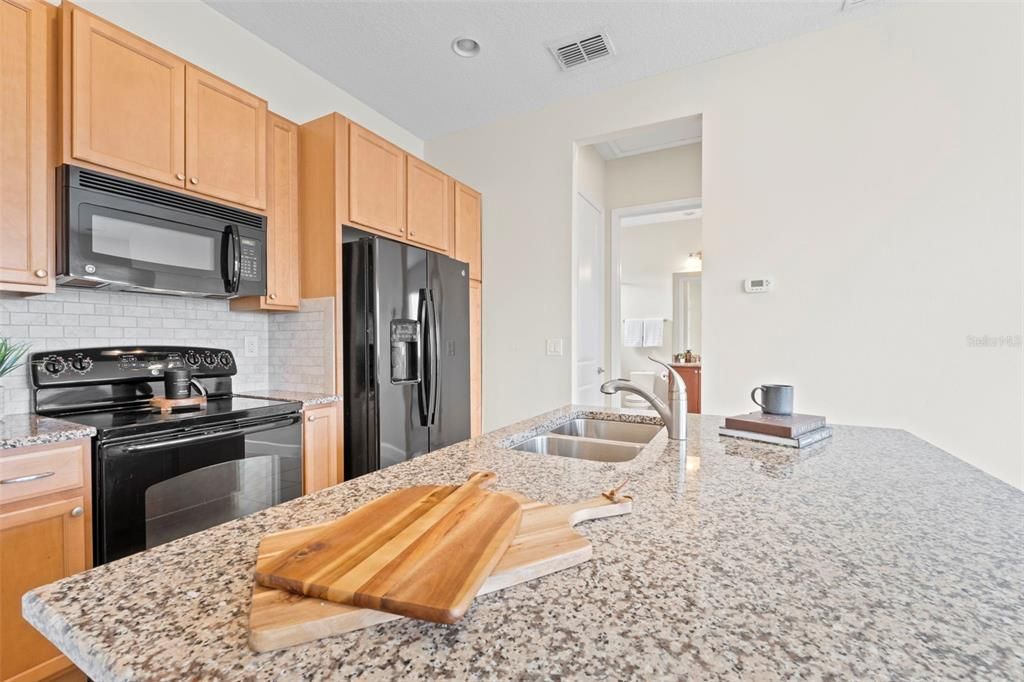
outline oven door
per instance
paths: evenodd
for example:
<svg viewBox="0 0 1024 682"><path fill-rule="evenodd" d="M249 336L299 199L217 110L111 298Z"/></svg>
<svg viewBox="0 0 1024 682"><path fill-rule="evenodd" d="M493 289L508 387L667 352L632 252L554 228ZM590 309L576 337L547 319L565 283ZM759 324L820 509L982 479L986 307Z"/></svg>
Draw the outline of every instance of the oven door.
<svg viewBox="0 0 1024 682"><path fill-rule="evenodd" d="M264 509L301 495L301 415L293 414L206 431L98 444L95 459L95 563L105 563Z"/></svg>

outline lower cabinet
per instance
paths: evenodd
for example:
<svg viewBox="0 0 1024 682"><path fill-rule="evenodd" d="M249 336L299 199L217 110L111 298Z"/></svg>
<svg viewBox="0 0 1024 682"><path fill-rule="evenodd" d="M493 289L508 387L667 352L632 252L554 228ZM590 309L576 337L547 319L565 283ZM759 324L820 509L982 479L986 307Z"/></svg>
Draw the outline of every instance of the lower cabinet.
<svg viewBox="0 0 1024 682"><path fill-rule="evenodd" d="M673 369L683 378L687 394L687 412L693 414L701 414L701 367L692 365L673 365Z"/></svg>
<svg viewBox="0 0 1024 682"><path fill-rule="evenodd" d="M303 493L308 494L336 484L344 479L342 452L340 448L340 403L333 403L328 405L305 408L303 415Z"/></svg>
<svg viewBox="0 0 1024 682"><path fill-rule="evenodd" d="M84 440L0 451L0 489L5 495L0 496L0 650L0 680L25 682L78 673L73 664L21 617L21 597L32 589L85 570L91 566L91 545L90 442Z"/></svg>

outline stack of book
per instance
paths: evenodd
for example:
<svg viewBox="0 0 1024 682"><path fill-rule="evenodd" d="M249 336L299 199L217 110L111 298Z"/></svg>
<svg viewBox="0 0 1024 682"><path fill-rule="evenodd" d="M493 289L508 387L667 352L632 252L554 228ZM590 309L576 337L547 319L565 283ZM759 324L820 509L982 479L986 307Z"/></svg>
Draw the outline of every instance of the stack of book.
<svg viewBox="0 0 1024 682"><path fill-rule="evenodd" d="M823 440L832 436L832 428L826 425L826 420L824 416L797 414L783 416L767 414L758 411L726 418L725 425L719 428L719 435L740 438L791 447L801 448Z"/></svg>

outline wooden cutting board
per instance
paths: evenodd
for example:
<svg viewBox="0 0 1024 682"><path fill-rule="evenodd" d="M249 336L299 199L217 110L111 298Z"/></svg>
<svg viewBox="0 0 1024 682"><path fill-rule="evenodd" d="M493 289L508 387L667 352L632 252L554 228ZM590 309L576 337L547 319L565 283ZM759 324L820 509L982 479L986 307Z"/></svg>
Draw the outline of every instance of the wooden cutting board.
<svg viewBox="0 0 1024 682"><path fill-rule="evenodd" d="M517 493L506 493L519 501L522 511L519 532L489 578L483 584L477 594L486 594L589 561L593 550L590 541L571 527L581 521L625 514L631 512L632 502L629 497L603 496L568 505L554 506L533 501ZM394 614L305 597L254 584L249 623L249 645L256 652L271 651L357 630L400 618ZM257 570L297 543L306 541L321 531L327 524L282 532L264 537L258 548Z"/></svg>
<svg viewBox="0 0 1024 682"><path fill-rule="evenodd" d="M325 600L441 623L453 623L459 620L516 535L522 514L518 501L507 495L481 489L497 477L491 472L475 473L460 486L420 486L392 492L322 527L318 532L256 567L255 578L262 585Z"/></svg>

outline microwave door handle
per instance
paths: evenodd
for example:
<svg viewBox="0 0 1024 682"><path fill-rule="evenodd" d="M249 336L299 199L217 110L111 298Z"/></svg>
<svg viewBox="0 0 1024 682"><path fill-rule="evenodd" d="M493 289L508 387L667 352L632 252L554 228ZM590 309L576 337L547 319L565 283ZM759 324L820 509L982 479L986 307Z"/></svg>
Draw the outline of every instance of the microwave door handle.
<svg viewBox="0 0 1024 682"><path fill-rule="evenodd" d="M239 230L237 225L232 224L228 226L231 239L233 258L232 262L233 268L231 282L231 289L230 293L237 294L240 286L241 272L241 244Z"/></svg>

